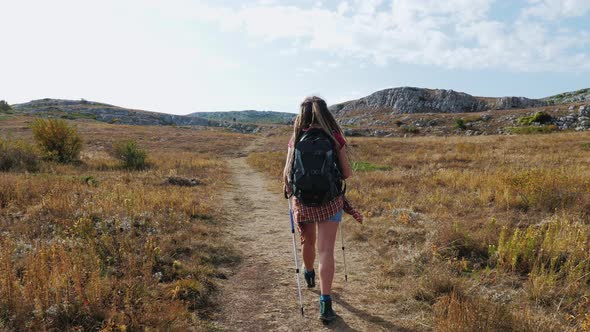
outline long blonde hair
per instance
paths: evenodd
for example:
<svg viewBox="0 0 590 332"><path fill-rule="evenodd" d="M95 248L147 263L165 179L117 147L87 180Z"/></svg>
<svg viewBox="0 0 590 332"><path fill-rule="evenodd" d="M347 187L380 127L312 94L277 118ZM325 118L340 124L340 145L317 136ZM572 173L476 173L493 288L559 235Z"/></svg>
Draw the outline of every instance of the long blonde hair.
<svg viewBox="0 0 590 332"><path fill-rule="evenodd" d="M300 113L295 119L293 131L293 142L296 143L300 139L304 129L308 129L313 124L320 126L324 131L333 141L338 148L340 143L335 139L334 134L336 133L343 135L342 129L328 109L326 102L322 99L316 96L312 96L306 98L301 104L300 109Z"/></svg>
<svg viewBox="0 0 590 332"><path fill-rule="evenodd" d="M334 134L344 135L342 129L329 110L326 103L322 98L315 96L309 96L300 104L300 113L295 120L293 130L292 141L294 145L299 141L303 133L304 129L308 129L314 124L319 126L332 140L336 148L341 148L339 143ZM294 153L294 149L292 149L289 158L289 175L291 172L292 162Z"/></svg>

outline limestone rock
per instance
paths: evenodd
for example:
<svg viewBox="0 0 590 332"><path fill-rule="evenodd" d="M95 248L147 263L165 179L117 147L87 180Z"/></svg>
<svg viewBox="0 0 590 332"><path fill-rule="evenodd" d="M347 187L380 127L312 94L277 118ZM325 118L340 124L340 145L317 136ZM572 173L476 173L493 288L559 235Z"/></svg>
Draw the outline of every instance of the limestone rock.
<svg viewBox="0 0 590 332"><path fill-rule="evenodd" d="M543 106L547 105L548 102L520 97L505 97L492 99L492 101L487 101L482 98L477 98L468 94L451 90L431 89L427 89L411 87L401 87L378 91L368 96L358 99L330 106L330 110L338 116L344 115L350 111L361 109L383 109L393 114L430 113L454 113L479 112L494 109L498 110L500 109L523 108Z"/></svg>

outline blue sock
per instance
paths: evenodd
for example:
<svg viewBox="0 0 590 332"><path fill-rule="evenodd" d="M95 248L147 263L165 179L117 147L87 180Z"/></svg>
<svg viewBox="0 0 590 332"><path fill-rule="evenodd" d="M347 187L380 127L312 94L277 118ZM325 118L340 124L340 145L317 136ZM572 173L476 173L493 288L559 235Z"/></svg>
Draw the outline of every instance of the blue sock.
<svg viewBox="0 0 590 332"><path fill-rule="evenodd" d="M331 296L329 295L322 295L324 294L320 295L320 301L331 301Z"/></svg>

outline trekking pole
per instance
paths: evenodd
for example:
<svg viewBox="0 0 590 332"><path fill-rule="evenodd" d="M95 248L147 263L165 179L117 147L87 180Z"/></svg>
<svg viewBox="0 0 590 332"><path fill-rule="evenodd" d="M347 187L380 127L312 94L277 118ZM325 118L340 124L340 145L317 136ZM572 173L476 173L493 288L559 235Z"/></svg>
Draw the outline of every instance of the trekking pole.
<svg viewBox="0 0 590 332"><path fill-rule="evenodd" d="M294 222L293 218L293 214L291 205L291 201L289 199L289 211L290 217L291 229L293 244L293 250L295 262L295 269L297 280L298 291L301 314L303 317L304 315L304 309L302 301L302 293L301 289L300 276L297 252L295 236ZM288 198L286 192L284 197Z"/></svg>
<svg viewBox="0 0 590 332"><path fill-rule="evenodd" d="M345 253L345 247L344 240L343 225L344 221L342 221L340 226L340 230L342 245L342 249L343 259L345 278L345 282L347 282L347 271Z"/></svg>

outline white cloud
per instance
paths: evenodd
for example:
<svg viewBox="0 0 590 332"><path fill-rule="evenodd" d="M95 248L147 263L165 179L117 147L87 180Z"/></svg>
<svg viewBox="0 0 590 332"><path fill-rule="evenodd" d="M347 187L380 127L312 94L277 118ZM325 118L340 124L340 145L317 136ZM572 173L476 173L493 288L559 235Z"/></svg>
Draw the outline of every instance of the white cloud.
<svg viewBox="0 0 590 332"><path fill-rule="evenodd" d="M523 17L538 17L551 20L572 17L578 17L583 16L590 11L590 1L586 0L529 0L530 7L523 12Z"/></svg>
<svg viewBox="0 0 590 332"><path fill-rule="evenodd" d="M337 12L339 15L343 15L347 13L349 11L350 7L347 1L340 2L337 8Z"/></svg>
<svg viewBox="0 0 590 332"><path fill-rule="evenodd" d="M587 48L580 51L580 45L588 45L588 31L549 30L538 18L551 18L547 14L558 7L559 18L583 14L590 10L590 0L529 0L529 5L514 22L501 22L489 18L489 12L494 0L392 0L388 2L380 0L355 0L341 2L333 9L326 7L301 7L272 3L248 5L237 8L201 5L199 19L205 19L232 31L244 31L250 38L267 42L286 40L297 44L299 49L310 49L324 51L343 58L370 60L379 66L392 62L433 65L449 68L498 68L516 71L559 71L590 70L590 53Z"/></svg>

